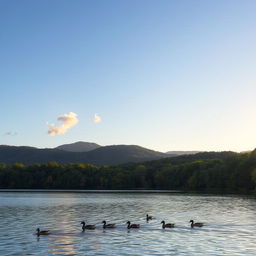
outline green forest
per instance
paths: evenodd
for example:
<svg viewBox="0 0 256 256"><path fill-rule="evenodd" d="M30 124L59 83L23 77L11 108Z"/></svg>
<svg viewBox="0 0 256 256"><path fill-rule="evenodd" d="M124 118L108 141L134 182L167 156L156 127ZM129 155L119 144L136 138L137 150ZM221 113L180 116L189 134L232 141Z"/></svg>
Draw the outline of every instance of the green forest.
<svg viewBox="0 0 256 256"><path fill-rule="evenodd" d="M216 190L221 191L248 192L255 190L256 180L256 150L249 153L244 153L222 152L218 153L212 152L183 156L166 158L159 160L151 161L140 163L131 163L115 166L105 166L99 167L88 164L59 164L55 162L50 162L46 164L35 164L26 166L20 163L10 165L0 164L0 188L19 189L124 189L158 189L200 191L212 191Z"/></svg>

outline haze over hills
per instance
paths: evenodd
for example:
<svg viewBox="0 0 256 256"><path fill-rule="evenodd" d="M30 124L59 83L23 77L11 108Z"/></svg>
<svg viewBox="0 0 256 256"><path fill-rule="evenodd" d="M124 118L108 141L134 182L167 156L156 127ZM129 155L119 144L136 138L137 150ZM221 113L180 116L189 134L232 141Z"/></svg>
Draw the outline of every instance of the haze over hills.
<svg viewBox="0 0 256 256"><path fill-rule="evenodd" d="M68 144L64 144L57 147L54 149L58 149L71 152L87 152L95 149L101 147L99 144L89 142L79 141L77 142ZM202 151L169 151L164 154L168 154L169 156L173 156L186 155L195 154L200 152Z"/></svg>
<svg viewBox="0 0 256 256"><path fill-rule="evenodd" d="M181 155L187 155L196 154L201 152L203 151L169 151L167 152L166 153L166 154L178 156Z"/></svg>
<svg viewBox="0 0 256 256"><path fill-rule="evenodd" d="M80 141L78 142L68 144L64 144L57 147L54 149L58 149L70 152L86 152L102 147L99 144L87 142ZM196 154L201 152L203 151L169 151L164 153L167 154L168 154L169 157L173 156L188 155Z"/></svg>

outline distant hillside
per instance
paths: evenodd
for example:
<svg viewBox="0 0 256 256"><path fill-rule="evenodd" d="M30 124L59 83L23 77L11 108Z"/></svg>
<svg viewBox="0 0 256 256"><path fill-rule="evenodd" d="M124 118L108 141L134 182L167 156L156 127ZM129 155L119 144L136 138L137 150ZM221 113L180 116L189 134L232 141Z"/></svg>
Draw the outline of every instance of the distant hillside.
<svg viewBox="0 0 256 256"><path fill-rule="evenodd" d="M60 163L77 162L77 160L82 160L82 157L78 157L77 153L78 154L82 154L80 153L68 152L60 150L54 149L40 149L32 147L20 146L21 147L11 146L0 146L0 162L6 164L21 163L25 164L44 163L51 161L56 161Z"/></svg>
<svg viewBox="0 0 256 256"><path fill-rule="evenodd" d="M8 146L2 145L0 148L0 163L10 164L19 163L27 164L42 163L46 163L52 161L57 162L61 164L68 163L86 163L93 164L98 166L105 165L115 165L124 163L129 162L138 162L143 161L154 160L162 158L167 156L166 154L141 147L132 145L116 145L112 146L100 147L91 151L85 152L70 152L58 149L41 149L30 147L24 147Z"/></svg>
<svg viewBox="0 0 256 256"><path fill-rule="evenodd" d="M153 169L156 169L163 168L166 166L178 165L197 161L205 160L209 160L220 159L218 160L226 159L230 157L234 157L238 155L238 153L230 151L224 151L220 152L201 152L196 154L186 155L182 155L174 157L169 157L161 159L150 161L148 161L141 164L143 164ZM126 164L121 165L123 166L129 166L129 168L133 169L138 164L134 163L128 164L130 163Z"/></svg>
<svg viewBox="0 0 256 256"><path fill-rule="evenodd" d="M87 154L89 158L93 162L99 162L100 165L115 165L123 163L132 162L136 162L147 161L167 157L169 156L163 153L151 150L135 145L112 145L114 146L109 146L101 147L92 151L88 152L87 153Z"/></svg>
<svg viewBox="0 0 256 256"><path fill-rule="evenodd" d="M170 151L166 152L166 154L174 156L184 155L195 154L201 152L199 151Z"/></svg>
<svg viewBox="0 0 256 256"><path fill-rule="evenodd" d="M98 148L101 147L101 146L95 143L85 142L79 141L74 143L61 145L55 148L56 149L58 149L70 152L87 152Z"/></svg>

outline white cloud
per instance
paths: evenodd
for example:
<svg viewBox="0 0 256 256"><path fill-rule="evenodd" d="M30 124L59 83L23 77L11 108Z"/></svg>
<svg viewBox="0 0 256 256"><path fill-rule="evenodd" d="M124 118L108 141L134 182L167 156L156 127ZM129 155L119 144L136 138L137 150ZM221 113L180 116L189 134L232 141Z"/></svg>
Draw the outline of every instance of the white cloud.
<svg viewBox="0 0 256 256"><path fill-rule="evenodd" d="M100 123L102 121L101 117L97 114L95 113L93 118L93 122L96 123Z"/></svg>
<svg viewBox="0 0 256 256"><path fill-rule="evenodd" d="M62 115L63 116L58 117L58 121L62 122L63 124L60 126L58 127L54 125L56 124L50 124L50 127L48 131L48 134L52 136L56 135L65 134L67 131L69 129L77 124L79 120L78 121L77 115L76 113L70 112L70 113Z"/></svg>

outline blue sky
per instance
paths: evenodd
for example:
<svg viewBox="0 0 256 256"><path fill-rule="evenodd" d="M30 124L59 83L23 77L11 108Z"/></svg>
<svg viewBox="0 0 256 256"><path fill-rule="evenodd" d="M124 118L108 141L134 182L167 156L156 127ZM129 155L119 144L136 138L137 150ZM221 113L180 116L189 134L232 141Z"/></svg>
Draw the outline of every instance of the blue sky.
<svg viewBox="0 0 256 256"><path fill-rule="evenodd" d="M160 151L177 150L229 150L240 151L254 149L256 145L256 15L256 0L197 1L173 0L85 1L74 1L56 0L52 1L0 0L0 84L1 90L0 113L1 117L0 134L0 144L25 145L40 147L54 147L58 145L82 140L98 143L102 145L119 144L136 144ZM50 135L48 123L54 123L57 128L64 124L57 118L71 112L75 113L78 122L62 134ZM101 122L95 123L91 121L96 112L101 118Z"/></svg>

